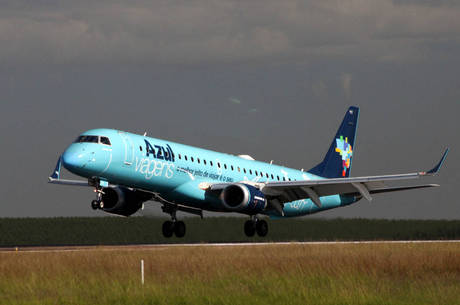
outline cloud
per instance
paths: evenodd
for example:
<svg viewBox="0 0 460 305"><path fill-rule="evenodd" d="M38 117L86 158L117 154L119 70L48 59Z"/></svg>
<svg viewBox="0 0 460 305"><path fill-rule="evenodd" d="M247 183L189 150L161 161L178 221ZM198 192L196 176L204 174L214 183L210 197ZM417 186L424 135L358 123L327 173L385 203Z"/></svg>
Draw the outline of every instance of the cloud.
<svg viewBox="0 0 460 305"><path fill-rule="evenodd" d="M232 98L227 99L232 103L237 104L241 104L241 101L239 99L231 97Z"/></svg>
<svg viewBox="0 0 460 305"><path fill-rule="evenodd" d="M59 2L48 0L34 1L11 0L0 3L0 62L39 62L54 63L131 62L186 63L255 61L286 61L303 62L311 60L334 58L364 58L375 60L391 61L404 59L423 60L441 52L445 58L456 56L458 49L442 48L443 42L460 41L460 7L451 1L419 1L356 0L304 1L296 0L255 2L237 1L211 1L205 0L191 1L65 1ZM433 49L428 47L434 43L439 45ZM421 52L420 45L428 46Z"/></svg>
<svg viewBox="0 0 460 305"><path fill-rule="evenodd" d="M343 73L341 76L341 80L343 91L344 89L345 96L347 100L350 100L351 96L351 89L352 75L348 73Z"/></svg>
<svg viewBox="0 0 460 305"><path fill-rule="evenodd" d="M312 89L314 95L319 98L326 98L327 96L327 87L326 85L322 80L314 82L311 86L311 90Z"/></svg>

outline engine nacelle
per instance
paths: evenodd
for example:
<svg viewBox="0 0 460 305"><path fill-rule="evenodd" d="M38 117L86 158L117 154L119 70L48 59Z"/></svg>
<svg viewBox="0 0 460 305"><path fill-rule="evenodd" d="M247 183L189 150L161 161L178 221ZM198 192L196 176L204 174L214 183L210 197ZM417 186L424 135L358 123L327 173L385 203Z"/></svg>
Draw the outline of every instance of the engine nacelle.
<svg viewBox="0 0 460 305"><path fill-rule="evenodd" d="M150 199L150 195L142 192L130 190L126 188L117 186L118 187L108 187L103 189L102 199L103 205L104 203L103 211L114 214L126 216L130 216L136 212L141 208L144 201Z"/></svg>
<svg viewBox="0 0 460 305"><path fill-rule="evenodd" d="M240 212L250 214L256 214L261 212L265 209L267 205L267 201L263 193L258 189L250 185L239 183L228 185L222 192L221 195L221 199L224 206L226 210L231 211Z"/></svg>

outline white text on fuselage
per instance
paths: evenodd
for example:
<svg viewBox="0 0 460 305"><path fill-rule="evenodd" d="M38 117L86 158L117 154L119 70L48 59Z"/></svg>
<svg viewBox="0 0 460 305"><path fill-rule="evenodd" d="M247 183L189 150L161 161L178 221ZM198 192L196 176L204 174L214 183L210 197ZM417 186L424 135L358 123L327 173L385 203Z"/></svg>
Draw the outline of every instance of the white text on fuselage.
<svg viewBox="0 0 460 305"><path fill-rule="evenodd" d="M137 172L139 172L144 175L146 179L150 179L155 176L156 177L164 177L168 179L172 178L174 174L174 170L175 166L173 163L154 159L146 158L140 158L136 157L135 170Z"/></svg>
<svg viewBox="0 0 460 305"><path fill-rule="evenodd" d="M146 155L144 158L140 158L136 157L135 171L140 173L144 175L146 179L150 179L155 176L156 177L164 177L167 179L173 178L175 165L171 162L175 162L175 157L171 147L167 144L167 146L153 145L148 141L144 138L145 144L145 149Z"/></svg>

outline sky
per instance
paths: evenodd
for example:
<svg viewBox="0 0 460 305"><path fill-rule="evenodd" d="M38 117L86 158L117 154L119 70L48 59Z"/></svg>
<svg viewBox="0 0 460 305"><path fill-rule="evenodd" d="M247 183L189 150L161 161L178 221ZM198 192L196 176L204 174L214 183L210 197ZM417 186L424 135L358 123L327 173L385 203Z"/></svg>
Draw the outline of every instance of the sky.
<svg viewBox="0 0 460 305"><path fill-rule="evenodd" d="M430 169L440 159L443 149L450 146L451 151L439 176L407 183L439 183L442 187L375 196L371 204L363 200L354 205L321 213L315 216L405 219L460 219L459 185L460 113L460 2L420 0L254 1L111 1L3 0L0 4L0 131L2 166L0 181L0 217L101 216L105 213L89 208L94 195L91 189L46 184L61 152L82 132L92 128L113 128L170 140L233 154L249 154L256 159L308 170L322 160L349 105L358 105L361 110L351 176L403 173ZM161 211L158 203L150 203L139 215L159 215Z"/></svg>

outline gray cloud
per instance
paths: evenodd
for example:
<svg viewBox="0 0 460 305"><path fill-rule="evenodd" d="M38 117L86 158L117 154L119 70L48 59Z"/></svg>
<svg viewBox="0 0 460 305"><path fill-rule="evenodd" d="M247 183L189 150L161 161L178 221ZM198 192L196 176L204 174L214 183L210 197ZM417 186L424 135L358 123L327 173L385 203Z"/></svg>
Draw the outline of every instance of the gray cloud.
<svg viewBox="0 0 460 305"><path fill-rule="evenodd" d="M265 1L261 3L234 1L128 1L63 1L15 1L2 2L0 13L0 60L5 62L18 61L55 63L105 61L149 62L160 63L196 63L213 61L228 62L251 60L282 60L301 61L340 56L367 58L374 60L392 61L404 59L422 60L434 53L443 52L443 56L453 56L459 48L442 50L430 48L430 41L442 42L459 41L460 27L460 6L413 1L402 4L388 0L378 1L352 0L348 1ZM422 50L418 49L421 44L426 47Z"/></svg>
<svg viewBox="0 0 460 305"><path fill-rule="evenodd" d="M343 91L344 89L345 96L348 101L351 99L351 89L352 75L348 73L343 73L341 76L341 80Z"/></svg>
<svg viewBox="0 0 460 305"><path fill-rule="evenodd" d="M0 188L4 204L0 205L1 217L103 215L90 209L89 204L94 195L91 190L61 187L47 184L47 178L59 155L78 134L87 129L103 127L120 129L211 149L236 154L245 153L257 158L296 168L310 168L323 158L346 108L351 104L362 108L352 176L399 173L428 169L440 155L443 146L451 146L451 153L440 175L425 182L441 184L440 188L375 196L375 204L363 203L323 213L317 216L415 218L458 218L457 182L460 178L460 163L454 153L460 150L458 137L460 104L458 69L460 62L460 2L427 0L389 1L340 0L334 1L134 1L2 0L0 4L0 85L0 126L2 143L7 143L2 156L4 162ZM161 214L158 204L147 204L143 214ZM63 177L76 178L64 171Z"/></svg>

